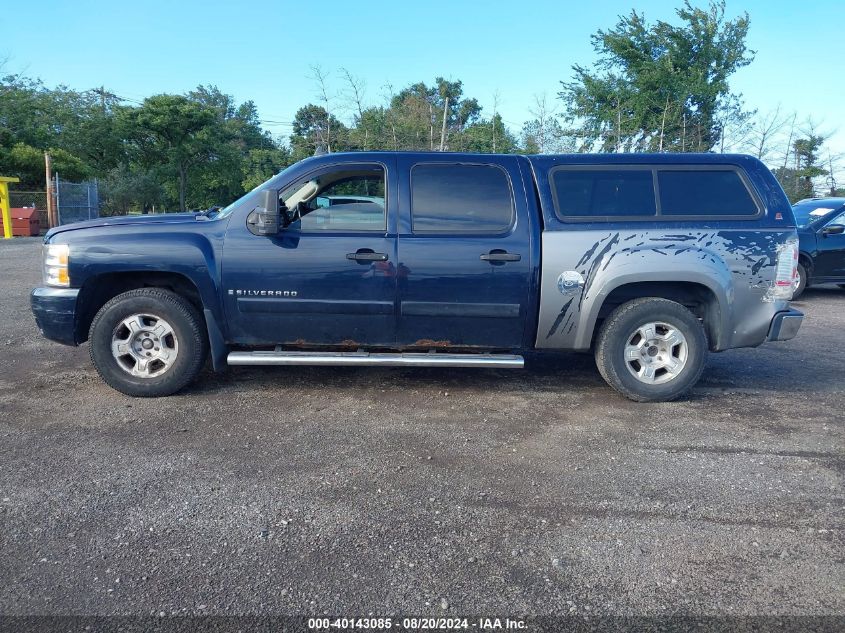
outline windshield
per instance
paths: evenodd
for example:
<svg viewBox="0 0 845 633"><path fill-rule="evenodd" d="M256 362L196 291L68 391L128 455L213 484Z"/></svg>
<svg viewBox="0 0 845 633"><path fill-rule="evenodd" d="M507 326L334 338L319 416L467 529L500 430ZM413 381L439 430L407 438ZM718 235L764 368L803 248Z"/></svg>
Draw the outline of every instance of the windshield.
<svg viewBox="0 0 845 633"><path fill-rule="evenodd" d="M845 200L841 199L820 199L818 200L810 200L798 203L793 206L793 212L797 226L804 227L833 212L842 208Z"/></svg>

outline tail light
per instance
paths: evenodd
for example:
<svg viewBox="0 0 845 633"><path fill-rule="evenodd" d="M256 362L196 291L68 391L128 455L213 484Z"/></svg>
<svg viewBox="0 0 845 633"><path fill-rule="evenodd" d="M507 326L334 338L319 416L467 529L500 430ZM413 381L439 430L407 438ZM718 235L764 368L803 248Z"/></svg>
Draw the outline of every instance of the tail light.
<svg viewBox="0 0 845 633"><path fill-rule="evenodd" d="M778 251L776 266L776 275L773 296L774 299L779 299L788 300L792 299L793 294L797 280L797 269L799 254L798 242L796 238L789 238Z"/></svg>

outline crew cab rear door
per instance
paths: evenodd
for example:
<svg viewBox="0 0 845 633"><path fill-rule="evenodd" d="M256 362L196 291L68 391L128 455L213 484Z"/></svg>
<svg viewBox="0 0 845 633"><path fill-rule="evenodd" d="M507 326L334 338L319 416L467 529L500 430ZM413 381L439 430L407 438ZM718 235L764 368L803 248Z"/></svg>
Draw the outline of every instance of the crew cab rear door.
<svg viewBox="0 0 845 633"><path fill-rule="evenodd" d="M427 348L484 348L498 350L514 350L522 347L528 312L533 267L531 241L532 229L526 195L517 157L466 158L444 155L400 155L398 261L397 274L399 306L397 336L400 346Z"/></svg>

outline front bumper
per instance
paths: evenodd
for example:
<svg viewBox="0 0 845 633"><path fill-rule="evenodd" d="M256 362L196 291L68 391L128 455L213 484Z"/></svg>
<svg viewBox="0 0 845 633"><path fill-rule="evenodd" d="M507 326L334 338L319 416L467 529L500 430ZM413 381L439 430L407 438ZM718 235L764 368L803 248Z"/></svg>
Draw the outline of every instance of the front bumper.
<svg viewBox="0 0 845 633"><path fill-rule="evenodd" d="M776 313L771 322L766 341L783 341L792 339L796 336L801 325L804 317L803 313L795 309L791 309Z"/></svg>
<svg viewBox="0 0 845 633"><path fill-rule="evenodd" d="M38 328L46 338L68 345L77 345L75 334L76 326L76 307L79 288L63 288L41 287L33 290L30 296L31 306Z"/></svg>

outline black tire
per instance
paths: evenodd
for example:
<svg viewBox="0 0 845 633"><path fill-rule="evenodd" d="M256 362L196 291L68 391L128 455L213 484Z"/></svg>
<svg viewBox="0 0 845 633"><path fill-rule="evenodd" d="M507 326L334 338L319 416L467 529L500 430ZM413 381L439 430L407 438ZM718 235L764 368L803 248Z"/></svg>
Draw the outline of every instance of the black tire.
<svg viewBox="0 0 845 633"><path fill-rule="evenodd" d="M805 290L807 286L807 282L808 278L807 271L802 263L798 263L797 268L798 275L799 279L798 284L795 288L793 292L792 300L796 300L802 295Z"/></svg>
<svg viewBox="0 0 845 633"><path fill-rule="evenodd" d="M157 288L144 288L126 292L115 297L105 304L94 317L89 333L90 357L98 373L109 386L126 395L137 397L157 397L171 395L192 382L203 368L208 354L208 344L203 318L195 307L182 297L170 291ZM153 359L152 363L160 363L158 367L149 364L149 360L142 358L154 375L141 377L130 373L134 357L130 353L118 359L112 352L113 338L122 338L121 327L132 340L132 333L122 323L135 315L150 315L165 322L173 332L167 335L167 344L175 354L169 367L165 362ZM144 323L155 325L157 321L148 318ZM144 334L138 336L154 336L154 334Z"/></svg>
<svg viewBox="0 0 845 633"><path fill-rule="evenodd" d="M638 402L658 402L674 400L690 390L698 381L705 367L708 348L707 337L702 323L689 310L679 303L661 298L648 297L636 299L619 306L604 322L599 332L594 349L596 363L600 373L607 383L625 397ZM645 324L652 322L666 324L679 331L685 339L685 360L675 376L667 378L671 373L665 369L656 370L663 373L658 379L667 381L657 384L647 384L634 376L625 357L625 349L639 328ZM681 353L682 347L672 347L670 354ZM643 358L654 358L657 353L645 354Z"/></svg>

